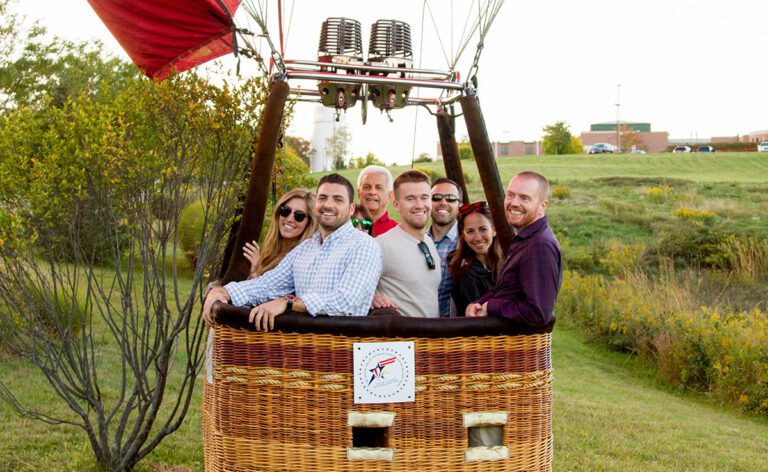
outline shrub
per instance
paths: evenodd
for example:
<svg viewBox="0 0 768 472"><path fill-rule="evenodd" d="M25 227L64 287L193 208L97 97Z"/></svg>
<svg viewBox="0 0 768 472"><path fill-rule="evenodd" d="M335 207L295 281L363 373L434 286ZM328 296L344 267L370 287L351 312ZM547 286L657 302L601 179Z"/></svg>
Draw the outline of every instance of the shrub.
<svg viewBox="0 0 768 472"><path fill-rule="evenodd" d="M433 182L438 179L440 178L444 178L446 176L433 169L426 168L417 166L414 166L413 169L420 171L428 175L431 182Z"/></svg>
<svg viewBox="0 0 768 472"><path fill-rule="evenodd" d="M562 228L558 238L560 242L564 266L571 270L583 273L596 273L601 271L600 259L606 256L607 250L599 241L589 246L585 246L575 245L567 236L568 228Z"/></svg>
<svg viewBox="0 0 768 472"><path fill-rule="evenodd" d="M727 234L723 227L715 226L694 220L684 224L674 226L659 233L653 246L649 251L650 261L658 263L654 258L666 258L674 260L676 264L686 266L716 267L722 261L724 257L720 243Z"/></svg>
<svg viewBox="0 0 768 472"><path fill-rule="evenodd" d="M560 185L562 186L556 186L552 189L551 193L551 197L558 200L564 200L570 198L571 190L569 186Z"/></svg>
<svg viewBox="0 0 768 472"><path fill-rule="evenodd" d="M685 221L691 221L700 222L706 224L712 224L717 216L714 212L685 207L682 207L674 211L675 216Z"/></svg>
<svg viewBox="0 0 768 472"><path fill-rule="evenodd" d="M768 241L755 235L750 234L730 235L723 238L718 244L714 255L710 259L713 266L730 272L738 276L744 281L753 281L768 276Z"/></svg>
<svg viewBox="0 0 768 472"><path fill-rule="evenodd" d="M35 326L28 326L40 336L49 339L55 339L67 342L77 338L91 316L81 301L62 291L57 291L54 299L45 293L51 293L52 288L48 287L44 289L27 281L20 284L16 284L17 298L0 302L0 314L3 318L0 329L4 332L0 339L8 339L8 336L22 336L21 332L28 331L15 329L22 323ZM25 311L24 316L20 316L21 311Z"/></svg>
<svg viewBox="0 0 768 472"><path fill-rule="evenodd" d="M414 161L414 163L428 163L434 161L428 153L421 153Z"/></svg>
<svg viewBox="0 0 768 472"><path fill-rule="evenodd" d="M636 244L631 246L622 244L617 242L613 242L610 247L607 254L603 257L599 259L601 266L605 268L610 274L621 274L629 270L638 268L642 259L645 248L643 244Z"/></svg>
<svg viewBox="0 0 768 472"><path fill-rule="evenodd" d="M624 276L610 280L598 275L583 276L566 269L556 308L558 316L579 326L600 341L614 348L637 354L644 361L657 368L661 376L673 384L708 393L715 397L738 405L747 410L768 416L768 326L766 314L757 309L746 311L720 310L708 307L692 308L694 304L689 290L669 272L652 279L640 271L627 271Z"/></svg>
<svg viewBox="0 0 768 472"><path fill-rule="evenodd" d="M656 203L665 203L669 199L673 192L673 188L668 185L661 187L652 187L647 190L646 194L649 201Z"/></svg>
<svg viewBox="0 0 768 472"><path fill-rule="evenodd" d="M645 213L645 207L641 204L626 201L617 199L601 199L597 204L612 216L625 220L631 217L636 217Z"/></svg>
<svg viewBox="0 0 768 472"><path fill-rule="evenodd" d="M194 201L185 208L180 215L179 228L179 243L189 263L193 268L197 266L198 255L201 239L203 235L204 213L203 203L199 201Z"/></svg>

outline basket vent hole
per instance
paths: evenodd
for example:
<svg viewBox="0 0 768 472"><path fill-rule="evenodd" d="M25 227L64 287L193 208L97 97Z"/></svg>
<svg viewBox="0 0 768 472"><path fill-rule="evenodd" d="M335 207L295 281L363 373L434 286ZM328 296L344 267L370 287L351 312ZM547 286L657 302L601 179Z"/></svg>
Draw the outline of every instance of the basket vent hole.
<svg viewBox="0 0 768 472"><path fill-rule="evenodd" d="M469 447L486 447L503 446L503 425L481 425L468 428L468 442Z"/></svg>
<svg viewBox="0 0 768 472"><path fill-rule="evenodd" d="M388 448L389 430L387 427L352 427L352 437L353 447L358 448Z"/></svg>

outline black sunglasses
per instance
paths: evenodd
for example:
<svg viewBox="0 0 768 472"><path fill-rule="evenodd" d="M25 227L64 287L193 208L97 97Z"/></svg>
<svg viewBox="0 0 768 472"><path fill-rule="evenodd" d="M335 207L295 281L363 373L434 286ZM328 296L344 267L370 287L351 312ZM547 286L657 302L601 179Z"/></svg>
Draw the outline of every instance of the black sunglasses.
<svg viewBox="0 0 768 472"><path fill-rule="evenodd" d="M424 255L429 270L435 270L436 266L434 258L432 256L426 243L422 241L418 245L419 248Z"/></svg>
<svg viewBox="0 0 768 472"><path fill-rule="evenodd" d="M459 201L459 197L455 195L449 194L433 193L430 199L434 202L438 202L444 199L448 202L451 203Z"/></svg>
<svg viewBox="0 0 768 472"><path fill-rule="evenodd" d="M351 218L351 223L352 221L353 226L361 226L362 230L367 230L371 229L373 224L370 220L357 218Z"/></svg>
<svg viewBox="0 0 768 472"><path fill-rule="evenodd" d="M283 217L287 218L292 213L294 214L294 218L296 222L302 222L308 215L304 212L300 210L293 211L291 208L282 203L278 208L278 214Z"/></svg>
<svg viewBox="0 0 768 472"><path fill-rule="evenodd" d="M480 201L472 203L463 205L459 208L459 215L464 215L462 214L468 213L476 209L484 208L488 208L487 202L483 201Z"/></svg>

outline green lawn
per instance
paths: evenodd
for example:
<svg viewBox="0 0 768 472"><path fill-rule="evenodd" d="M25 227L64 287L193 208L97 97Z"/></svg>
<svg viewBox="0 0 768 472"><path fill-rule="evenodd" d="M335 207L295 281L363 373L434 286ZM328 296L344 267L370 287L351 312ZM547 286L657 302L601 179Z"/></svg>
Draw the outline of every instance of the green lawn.
<svg viewBox="0 0 768 472"><path fill-rule="evenodd" d="M748 417L700 396L671 389L629 355L612 352L586 341L581 333L561 322L554 332L555 399L554 404L555 470L687 471L692 470L768 470L768 419ZM589 251L612 240L627 242L648 241L659 227L677 225L674 210L684 205L714 211L719 219L738 228L768 232L768 155L753 153L709 155L630 155L505 158L498 161L503 185L516 172L529 169L541 171L556 185L570 189L569 198L551 201L549 215L561 241L572 244L570 252ZM69 426L51 426L18 416L6 403L0 403L0 471L95 470L90 450L82 431ZM178 472L202 470L200 391L182 428L163 443L139 469ZM18 360L4 358L0 351L0 380L10 386L26 403L39 406L46 412L66 411L36 371ZM469 187L473 200L482 199L479 178L473 162L463 160L464 170L471 178ZM652 201L647 196L648 188L672 186L668 197ZM114 355L109 345L101 344L105 363ZM441 162L418 166L443 173ZM342 172L355 182L358 170L347 170ZM108 390L117 384L116 379L104 378Z"/></svg>
<svg viewBox="0 0 768 472"><path fill-rule="evenodd" d="M699 182L765 182L768 174L768 153L724 153L709 155L660 153L641 155L579 155L501 158L497 161L500 173L507 181L514 173L524 170L533 170L541 173L552 181L569 180L581 181L605 177L625 176L640 177L661 177L692 180ZM469 161L462 161L464 172L476 174L473 163L464 164Z"/></svg>
<svg viewBox="0 0 768 472"><path fill-rule="evenodd" d="M768 153L741 152L739 153L716 153L707 155L694 153L686 154L661 153L641 155L620 154L513 157L498 158L497 163L504 186L515 172L528 170L540 172L552 181L568 180L581 181L604 177L613 177L622 176L684 179L699 182L747 182L764 183L768 174ZM471 176L479 187L479 180L474 162L469 160L462 160L463 171ZM442 161L416 164L416 167L435 170L444 174ZM341 171L355 184L359 170L352 169ZM390 169L395 175L411 166L397 166Z"/></svg>
<svg viewBox="0 0 768 472"><path fill-rule="evenodd" d="M744 416L726 407L718 407L695 395L670 390L659 383L655 376L642 368L634 358L588 343L577 330L562 323L555 330L553 344L553 359L555 378L555 397L553 409L556 471L710 471L714 470L741 471L768 470L768 421Z"/></svg>
<svg viewBox="0 0 768 472"><path fill-rule="evenodd" d="M553 359L555 376L553 409L556 471L681 471L712 470L745 471L768 470L768 421L744 416L726 407L720 407L693 395L664 388L654 376L637 364L636 359L591 344L575 329L561 323L554 332ZM79 431L70 427L53 427L17 417L5 403L0 408L0 470L26 471L71 470L92 470L93 466L87 445ZM151 470L193 471L202 469L202 448L200 428L200 393L183 428L168 439L143 465ZM0 377L5 381L15 379L13 384L29 402L52 405L54 399L32 371L17 362L3 361L0 365Z"/></svg>

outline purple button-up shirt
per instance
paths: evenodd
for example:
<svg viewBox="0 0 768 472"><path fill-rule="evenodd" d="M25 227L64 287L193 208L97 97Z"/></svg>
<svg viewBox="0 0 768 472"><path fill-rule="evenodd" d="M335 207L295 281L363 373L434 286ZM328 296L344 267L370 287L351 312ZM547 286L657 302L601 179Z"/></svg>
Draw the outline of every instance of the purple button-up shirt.
<svg viewBox="0 0 768 472"><path fill-rule="evenodd" d="M547 326L554 318L553 308L561 283L561 254L558 241L548 224L548 220L546 216L523 228L516 236L507 251L506 258L494 288L478 300L478 304L488 302L487 309L489 315L511 319L521 324L536 327Z"/></svg>

